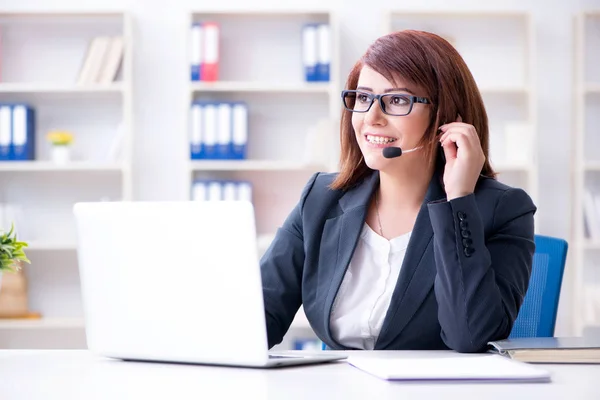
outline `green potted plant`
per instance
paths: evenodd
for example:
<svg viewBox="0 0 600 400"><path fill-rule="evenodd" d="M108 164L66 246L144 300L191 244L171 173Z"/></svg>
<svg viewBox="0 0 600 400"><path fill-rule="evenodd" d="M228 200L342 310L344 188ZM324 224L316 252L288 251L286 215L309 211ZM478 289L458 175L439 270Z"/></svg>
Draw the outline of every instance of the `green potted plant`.
<svg viewBox="0 0 600 400"><path fill-rule="evenodd" d="M18 241L16 233L14 229L14 223L9 232L4 232L0 231L0 286L1 288L2 275L5 271L14 272L20 270L22 262L30 263L23 249L28 246L26 242Z"/></svg>

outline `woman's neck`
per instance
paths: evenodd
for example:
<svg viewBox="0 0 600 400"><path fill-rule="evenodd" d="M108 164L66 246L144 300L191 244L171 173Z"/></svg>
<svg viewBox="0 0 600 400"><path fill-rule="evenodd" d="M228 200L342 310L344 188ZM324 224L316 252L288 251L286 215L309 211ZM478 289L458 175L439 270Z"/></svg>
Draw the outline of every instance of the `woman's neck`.
<svg viewBox="0 0 600 400"><path fill-rule="evenodd" d="M419 209L425 197L429 184L433 174L433 168L418 162L399 166L392 170L380 171L379 202L384 209L389 207L399 209L410 210Z"/></svg>

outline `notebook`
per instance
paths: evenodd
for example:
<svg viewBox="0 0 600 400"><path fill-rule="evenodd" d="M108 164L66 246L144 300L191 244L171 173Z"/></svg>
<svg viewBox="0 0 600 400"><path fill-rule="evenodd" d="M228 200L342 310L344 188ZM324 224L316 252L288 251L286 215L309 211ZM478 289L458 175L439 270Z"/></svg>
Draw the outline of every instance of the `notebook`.
<svg viewBox="0 0 600 400"><path fill-rule="evenodd" d="M491 354L464 355L458 354L452 356L440 357L412 357L380 358L351 356L347 359L348 363L361 370L384 380L421 381L448 381L452 380L471 381L512 382L516 381L525 382L550 382L550 372L499 355Z"/></svg>
<svg viewBox="0 0 600 400"><path fill-rule="evenodd" d="M516 360L532 363L600 363L600 337L564 337L562 338L550 337L544 338L519 338L490 342L489 343L499 354L504 355Z"/></svg>

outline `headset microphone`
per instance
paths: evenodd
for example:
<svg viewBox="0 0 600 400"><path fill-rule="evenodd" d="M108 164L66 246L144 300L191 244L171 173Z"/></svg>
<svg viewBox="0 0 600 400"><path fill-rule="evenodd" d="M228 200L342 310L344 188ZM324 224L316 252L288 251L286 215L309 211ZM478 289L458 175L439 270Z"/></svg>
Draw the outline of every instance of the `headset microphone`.
<svg viewBox="0 0 600 400"><path fill-rule="evenodd" d="M389 159L398 157L405 153L409 153L417 150L421 148L423 146L420 146L415 148L407 150L402 150L401 148L397 147L385 147L382 151L382 153L384 157Z"/></svg>

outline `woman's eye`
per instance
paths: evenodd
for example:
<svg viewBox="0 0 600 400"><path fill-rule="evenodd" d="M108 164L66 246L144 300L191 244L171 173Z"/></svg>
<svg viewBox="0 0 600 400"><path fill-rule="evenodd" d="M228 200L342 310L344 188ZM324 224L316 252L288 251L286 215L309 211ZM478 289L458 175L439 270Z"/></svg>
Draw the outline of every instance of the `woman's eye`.
<svg viewBox="0 0 600 400"><path fill-rule="evenodd" d="M405 105L409 103L409 100L404 96L393 96L392 99L391 104L394 105Z"/></svg>
<svg viewBox="0 0 600 400"><path fill-rule="evenodd" d="M366 95L362 94L358 94L357 96L357 100L362 103L365 103L369 101L369 97Z"/></svg>

